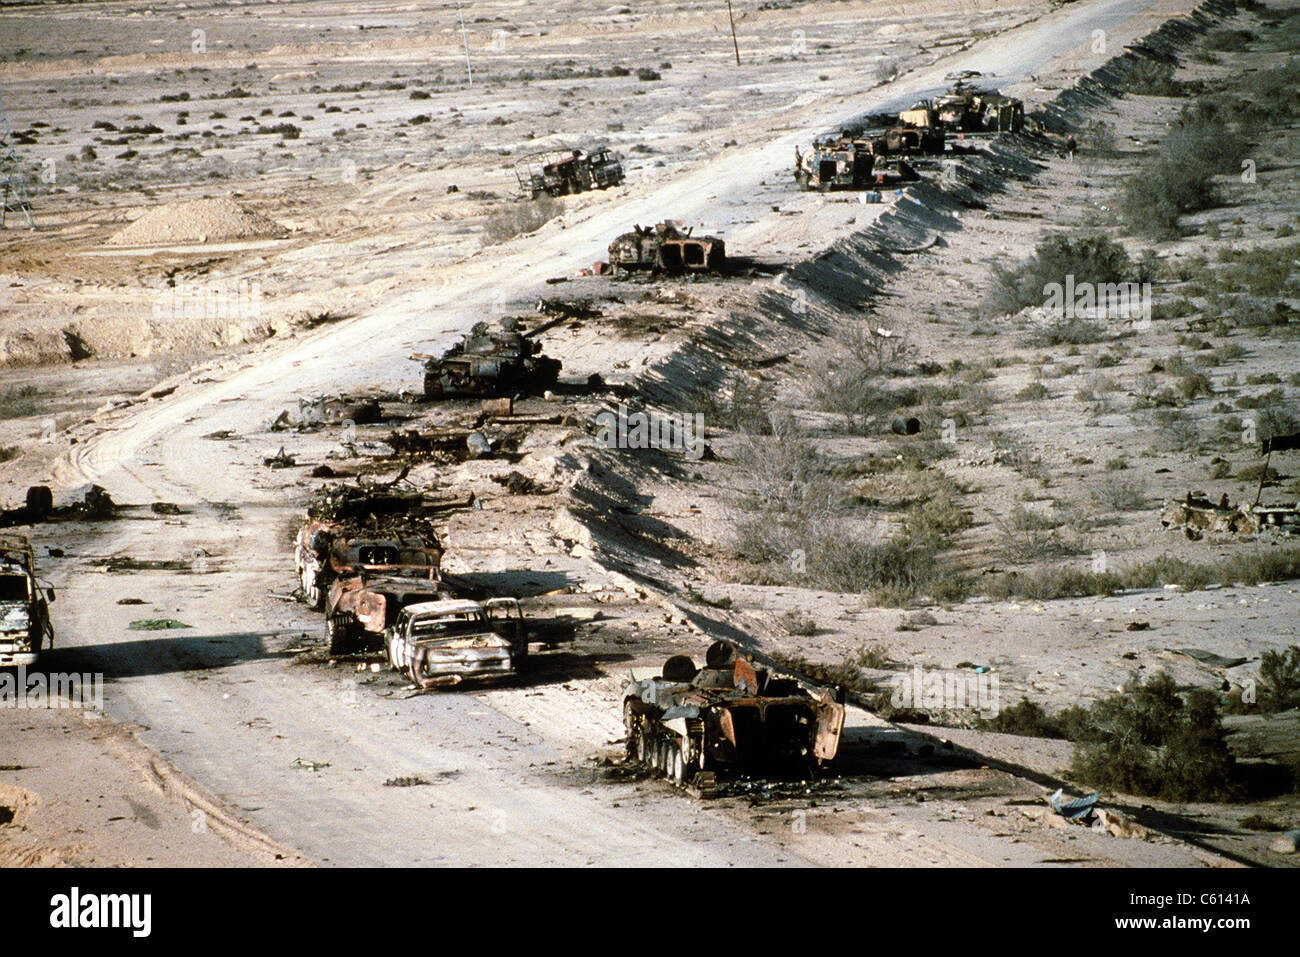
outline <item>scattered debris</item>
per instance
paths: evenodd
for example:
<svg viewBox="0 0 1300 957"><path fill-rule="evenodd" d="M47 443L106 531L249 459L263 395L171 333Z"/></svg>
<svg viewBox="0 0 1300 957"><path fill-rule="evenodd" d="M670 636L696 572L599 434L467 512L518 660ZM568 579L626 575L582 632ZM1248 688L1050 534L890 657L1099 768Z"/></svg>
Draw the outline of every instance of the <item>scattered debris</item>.
<svg viewBox="0 0 1300 957"><path fill-rule="evenodd" d="M178 620L167 618L160 618L156 619L142 619L132 620L127 626L129 630L147 631L188 629L192 626Z"/></svg>
<svg viewBox="0 0 1300 957"><path fill-rule="evenodd" d="M292 769L297 769L313 771L313 772L322 770L331 766L329 762L321 762L309 760L297 756L288 766Z"/></svg>
<svg viewBox="0 0 1300 957"><path fill-rule="evenodd" d="M276 469L295 467L297 464L296 459L293 455L287 454L283 446L279 450L275 455L264 457L261 462L265 467Z"/></svg>
<svg viewBox="0 0 1300 957"><path fill-rule="evenodd" d="M1294 854L1300 851L1300 829L1288 831L1276 837L1269 847L1271 851L1281 854Z"/></svg>
<svg viewBox="0 0 1300 957"><path fill-rule="evenodd" d="M417 775L391 777L385 780L383 786L388 787L400 787L398 788L425 786L430 785L429 781Z"/></svg>
<svg viewBox="0 0 1300 957"><path fill-rule="evenodd" d="M1180 654L1212 667L1221 668L1232 668L1247 663L1250 659L1243 657L1225 657L1203 649L1193 648L1183 648L1181 649L1168 649L1171 653Z"/></svg>

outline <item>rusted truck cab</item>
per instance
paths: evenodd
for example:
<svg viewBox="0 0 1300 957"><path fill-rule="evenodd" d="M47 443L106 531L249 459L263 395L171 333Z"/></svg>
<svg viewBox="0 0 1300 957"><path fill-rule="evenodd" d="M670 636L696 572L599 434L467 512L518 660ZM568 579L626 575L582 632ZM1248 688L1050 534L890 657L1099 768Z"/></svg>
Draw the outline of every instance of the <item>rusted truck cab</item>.
<svg viewBox="0 0 1300 957"><path fill-rule="evenodd" d="M512 598L495 598L482 603L466 600L444 600L410 605L403 609L384 634L389 664L396 670L405 673L421 688L454 685L468 679L509 676L514 674L527 649L522 613L518 601Z"/></svg>
<svg viewBox="0 0 1300 957"><path fill-rule="evenodd" d="M54 635L47 605L55 599L54 589L37 581L34 554L28 539L20 536L0 536L0 667L35 666L43 645L52 646Z"/></svg>
<svg viewBox="0 0 1300 957"><path fill-rule="evenodd" d="M708 648L705 668L698 668L688 656L669 657L659 674L634 673L624 691L624 713L629 757L642 761L677 785L689 784L698 775L749 773L808 774L836 756L845 715L843 706L827 696L814 697L794 679L773 675L738 653L731 643L719 641Z"/></svg>

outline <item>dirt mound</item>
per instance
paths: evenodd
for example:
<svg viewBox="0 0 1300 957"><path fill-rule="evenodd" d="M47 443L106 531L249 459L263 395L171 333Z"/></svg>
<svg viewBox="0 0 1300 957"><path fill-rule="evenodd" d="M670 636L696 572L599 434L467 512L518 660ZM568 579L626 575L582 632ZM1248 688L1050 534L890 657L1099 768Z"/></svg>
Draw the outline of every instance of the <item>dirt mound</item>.
<svg viewBox="0 0 1300 957"><path fill-rule="evenodd" d="M108 239L110 245L127 246L175 243L199 243L285 236L287 229L265 216L245 209L229 198L217 198L166 204L152 209Z"/></svg>

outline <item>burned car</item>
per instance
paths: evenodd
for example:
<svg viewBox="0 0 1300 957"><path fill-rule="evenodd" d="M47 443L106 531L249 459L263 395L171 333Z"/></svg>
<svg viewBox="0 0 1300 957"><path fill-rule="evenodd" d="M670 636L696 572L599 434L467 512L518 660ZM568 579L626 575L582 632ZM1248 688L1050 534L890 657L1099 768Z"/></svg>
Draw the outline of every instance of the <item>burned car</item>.
<svg viewBox="0 0 1300 957"><path fill-rule="evenodd" d="M818 766L836 757L845 714L843 705L826 696L814 697L793 678L775 675L739 654L730 642L716 641L707 651L705 668L699 668L684 654L668 658L659 674L633 674L624 691L624 716L629 757L640 760L678 785L688 784L701 775L748 773L809 774Z"/></svg>
<svg viewBox="0 0 1300 957"><path fill-rule="evenodd" d="M485 322L476 323L469 334L439 357L417 354L411 357L424 363L424 396L430 400L457 396L509 397L522 392L540 392L556 384L561 368L560 360L542 355L541 345L528 334L519 332L516 321L507 319L499 330L490 330Z"/></svg>
<svg viewBox="0 0 1300 957"><path fill-rule="evenodd" d="M514 674L527 649L521 609L516 598L494 598L481 603L468 600L443 600L410 605L403 609L385 633L387 657L393 669L407 674L422 689L458 684L466 679L509 676Z"/></svg>
<svg viewBox="0 0 1300 957"><path fill-rule="evenodd" d="M47 644L52 647L54 635L47 604L55 599L54 589L37 581L33 550L28 539L20 536L0 536L0 666L33 666L37 661L42 645Z"/></svg>
<svg viewBox="0 0 1300 957"><path fill-rule="evenodd" d="M721 272L726 266L725 241L713 236L694 236L692 228L682 228L677 222L666 220L652 228L636 225L632 231L622 234L610 243L608 250L609 263L613 272L642 272L676 274L698 272Z"/></svg>
<svg viewBox="0 0 1300 957"><path fill-rule="evenodd" d="M625 178L619 155L604 146L588 152L577 149L549 150L527 156L516 165L515 171L521 190L533 200L545 195L556 197L597 189L604 189L621 184Z"/></svg>

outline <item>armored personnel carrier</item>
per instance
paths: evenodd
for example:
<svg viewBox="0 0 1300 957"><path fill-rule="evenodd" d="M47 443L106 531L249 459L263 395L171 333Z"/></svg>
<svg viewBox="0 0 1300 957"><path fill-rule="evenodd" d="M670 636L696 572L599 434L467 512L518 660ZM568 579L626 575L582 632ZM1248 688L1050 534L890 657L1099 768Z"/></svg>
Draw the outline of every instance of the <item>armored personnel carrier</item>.
<svg viewBox="0 0 1300 957"><path fill-rule="evenodd" d="M698 668L689 656L679 655L668 658L659 674L633 674L624 691L624 713L629 757L638 759L680 786L721 774L752 773L805 775L836 756L844 720L844 707L830 698L813 696L793 678L775 675L739 653L732 644L720 640L709 647L704 668Z"/></svg>
<svg viewBox="0 0 1300 957"><path fill-rule="evenodd" d="M675 221L667 220L652 228L636 225L633 230L616 238L608 248L609 262L614 272L646 272L676 274L694 272L721 272L725 267L726 253L724 240L713 236L694 236L690 228L683 228Z"/></svg>

